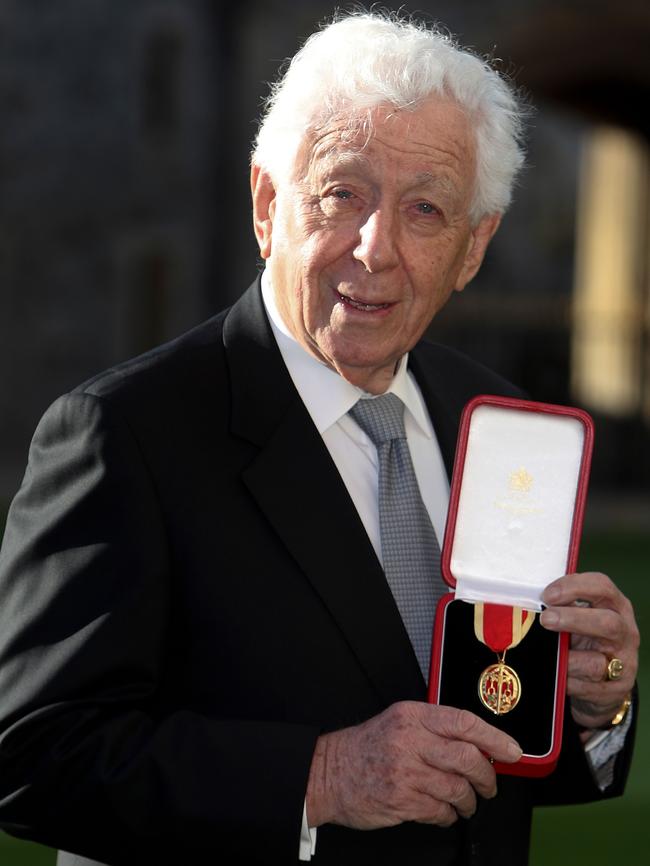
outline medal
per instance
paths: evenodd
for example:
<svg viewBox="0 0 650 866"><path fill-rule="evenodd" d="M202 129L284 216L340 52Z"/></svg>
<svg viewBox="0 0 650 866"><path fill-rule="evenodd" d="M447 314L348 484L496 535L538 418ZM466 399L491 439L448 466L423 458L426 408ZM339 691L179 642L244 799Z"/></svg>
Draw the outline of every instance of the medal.
<svg viewBox="0 0 650 866"><path fill-rule="evenodd" d="M518 676L514 669L503 663L504 652L496 664L491 665L483 671L479 679L478 688L479 697L484 706L495 714L499 715L507 713L518 704L521 693L521 684Z"/></svg>
<svg viewBox="0 0 650 866"><path fill-rule="evenodd" d="M534 620L535 613L516 607L486 603L479 603L475 605L474 626L476 637L496 653L497 661L482 672L478 682L478 694L482 704L489 710L497 715L505 714L516 707L520 699L522 691L521 682L515 670L504 662L507 650L518 645L528 632Z"/></svg>

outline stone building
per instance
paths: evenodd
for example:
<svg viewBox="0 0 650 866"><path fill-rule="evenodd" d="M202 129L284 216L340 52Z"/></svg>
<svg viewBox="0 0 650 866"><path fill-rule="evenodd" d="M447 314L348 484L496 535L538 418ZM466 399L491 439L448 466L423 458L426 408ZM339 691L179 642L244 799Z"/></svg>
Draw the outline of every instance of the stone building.
<svg viewBox="0 0 650 866"><path fill-rule="evenodd" d="M219 119L219 23L207 1L56 0L52 2L5 2L0 8L0 98L3 106L0 147L0 498L16 486L30 430L50 400L88 375L182 331L202 317L209 308L206 291L217 224L213 190Z"/></svg>

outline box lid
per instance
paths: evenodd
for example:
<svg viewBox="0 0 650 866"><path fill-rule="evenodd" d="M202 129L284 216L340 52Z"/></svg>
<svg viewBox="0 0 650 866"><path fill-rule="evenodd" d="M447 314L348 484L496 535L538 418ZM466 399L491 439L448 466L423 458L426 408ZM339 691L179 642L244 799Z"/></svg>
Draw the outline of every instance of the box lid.
<svg viewBox="0 0 650 866"><path fill-rule="evenodd" d="M593 442L593 422L587 413L576 408L482 395L467 403L462 417L451 488L450 503L441 560L443 577L460 599L521 606L531 610L542 610L541 593L549 583L576 568Z"/></svg>

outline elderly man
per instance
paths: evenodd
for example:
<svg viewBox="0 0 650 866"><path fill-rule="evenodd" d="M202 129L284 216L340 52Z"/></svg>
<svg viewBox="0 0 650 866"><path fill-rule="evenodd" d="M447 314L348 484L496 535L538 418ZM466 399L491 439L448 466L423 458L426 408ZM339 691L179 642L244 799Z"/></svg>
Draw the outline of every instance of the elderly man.
<svg viewBox="0 0 650 866"><path fill-rule="evenodd" d="M36 431L25 481L11 509L1 560L0 821L8 831L72 852L61 863L145 864L314 862L328 864L525 864L532 805L620 794L629 758L638 636L630 604L605 575L568 575L547 589L543 626L574 633L567 688L571 704L559 768L547 781L495 776L491 761L516 762L522 753L514 740L466 710L425 703L433 603L442 591L437 561L459 413L467 400L480 392L519 395L513 386L456 352L420 341L434 314L475 275L508 201L519 162L517 105L509 88L487 65L433 31L373 14L344 17L310 39L276 88L259 133L251 172L255 233L267 268L235 306L176 341L93 379L52 405ZM379 429L397 426L401 498L391 512L382 495ZM395 554L391 520L406 511L409 548ZM613 656L622 662L622 675L609 681L605 668Z"/></svg>

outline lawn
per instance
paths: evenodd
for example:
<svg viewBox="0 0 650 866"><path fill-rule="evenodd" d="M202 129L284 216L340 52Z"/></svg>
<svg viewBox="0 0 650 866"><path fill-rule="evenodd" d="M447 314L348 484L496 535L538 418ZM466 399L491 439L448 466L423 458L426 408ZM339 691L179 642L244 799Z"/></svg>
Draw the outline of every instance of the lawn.
<svg viewBox="0 0 650 866"><path fill-rule="evenodd" d="M650 733L640 713L635 756L625 796L617 800L584 806L537 809L533 827L531 866L610 866L615 863L640 864L649 856L641 853L648 848L648 823L650 816ZM581 566L583 570L598 569L610 574L634 604L641 635L647 635L650 627L650 533L628 533L616 532L587 536L582 544ZM638 688L645 701L650 693L650 644L642 642Z"/></svg>
<svg viewBox="0 0 650 866"><path fill-rule="evenodd" d="M640 723L634 764L625 796L615 801L577 807L548 808L537 811L534 822L531 851L531 866L609 866L613 863L639 864L644 856L640 852L647 849L648 822L650 813L650 735ZM614 576L622 589L634 603L641 632L647 635L650 624L650 534L613 532L594 534L585 538L582 548L581 565L582 570L598 569ZM0 833L0 866L54 866L56 853L44 847L18 841ZM642 644L639 680L641 694L646 697L650 692L650 646Z"/></svg>

